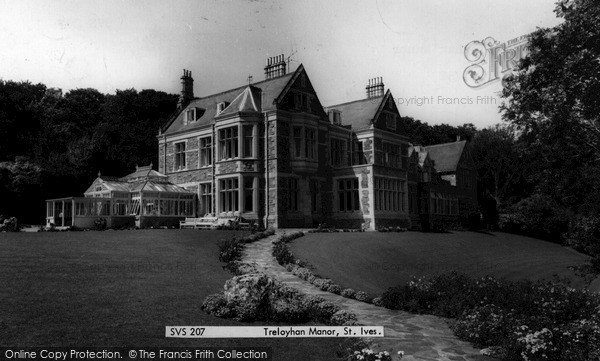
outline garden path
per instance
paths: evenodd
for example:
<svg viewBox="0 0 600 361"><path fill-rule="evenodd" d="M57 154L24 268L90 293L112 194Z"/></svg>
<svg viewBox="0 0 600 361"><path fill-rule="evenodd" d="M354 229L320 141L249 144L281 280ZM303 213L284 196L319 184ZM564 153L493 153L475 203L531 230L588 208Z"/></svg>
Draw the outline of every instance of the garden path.
<svg viewBox="0 0 600 361"><path fill-rule="evenodd" d="M378 326L385 326L385 337L373 339L376 344L374 348L378 351L388 350L394 356L400 349L406 353L402 361L429 360L476 361L487 361L495 359L482 355L468 343L456 338L443 318L429 315L417 315L402 311L391 310L340 296L335 294L323 291L309 283L295 276L279 265L272 255L273 241L284 232L278 231L275 235L246 245L242 258L244 262L255 263L258 269L262 272L286 285L297 289L304 294L320 296L340 307L340 309L355 313L360 324Z"/></svg>

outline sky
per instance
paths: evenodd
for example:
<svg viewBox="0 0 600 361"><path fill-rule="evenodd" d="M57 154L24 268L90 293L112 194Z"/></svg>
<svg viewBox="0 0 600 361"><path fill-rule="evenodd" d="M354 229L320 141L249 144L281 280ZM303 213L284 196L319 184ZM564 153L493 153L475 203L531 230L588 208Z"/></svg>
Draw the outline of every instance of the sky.
<svg viewBox="0 0 600 361"><path fill-rule="evenodd" d="M465 57L465 46L472 41L491 37L502 43L534 31L539 27L551 27L560 23L553 12L555 2L547 0L468 0L410 0L291 0L287 1L263 0L144 0L62 1L0 0L0 79L41 83L67 91L78 88L94 88L105 93L113 93L118 89L155 89L177 94L181 91L180 79L183 69L192 70L195 96L205 96L245 84L250 74L255 82L264 79L264 68L267 57L283 54L290 59L290 69L303 64L322 104L327 106L364 98L368 78L382 77L386 88L391 90L401 114L433 124L446 123L456 125L472 123L480 129L502 121L499 112L501 83L496 81L479 88L470 88L463 79L463 71L471 64Z"/></svg>

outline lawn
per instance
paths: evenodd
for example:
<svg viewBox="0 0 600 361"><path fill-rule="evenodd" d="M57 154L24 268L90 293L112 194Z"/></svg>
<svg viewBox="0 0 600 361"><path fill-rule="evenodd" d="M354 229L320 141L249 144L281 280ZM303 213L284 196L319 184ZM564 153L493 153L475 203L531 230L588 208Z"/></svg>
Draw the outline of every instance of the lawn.
<svg viewBox="0 0 600 361"><path fill-rule="evenodd" d="M339 339L231 339L209 340L164 338L165 325L248 325L207 315L199 308L206 295L220 291L228 278L232 277L218 260L217 240L232 237L235 232L222 231L168 230L40 233L0 233L0 346L22 347L27 346L114 346L155 347L174 346L199 347L273 347L274 360L310 359L323 360L334 359Z"/></svg>
<svg viewBox="0 0 600 361"><path fill-rule="evenodd" d="M413 276L433 275L454 270L476 277L489 275L510 280L527 279L551 279L554 274L571 279L574 287L582 287L585 282L567 267L585 264L587 257L568 248L536 239L517 235L502 233L455 232L443 233L402 232L404 233L312 233L295 240L290 245L292 251L297 258L307 261L316 269L312 270L323 277L330 278L342 286L364 291L373 295L379 295L390 287L405 283Z"/></svg>

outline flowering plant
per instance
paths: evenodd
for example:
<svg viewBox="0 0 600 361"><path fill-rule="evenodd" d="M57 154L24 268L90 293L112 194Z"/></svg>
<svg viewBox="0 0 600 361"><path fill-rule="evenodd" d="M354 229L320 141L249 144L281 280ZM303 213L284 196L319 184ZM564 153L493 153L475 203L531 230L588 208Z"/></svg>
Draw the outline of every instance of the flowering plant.
<svg viewBox="0 0 600 361"><path fill-rule="evenodd" d="M383 351L376 353L370 348L364 348L361 350L357 350L350 356L349 360L374 361L391 361L392 357L388 351ZM404 351L398 351L397 356L398 354L398 360L402 359L404 355Z"/></svg>

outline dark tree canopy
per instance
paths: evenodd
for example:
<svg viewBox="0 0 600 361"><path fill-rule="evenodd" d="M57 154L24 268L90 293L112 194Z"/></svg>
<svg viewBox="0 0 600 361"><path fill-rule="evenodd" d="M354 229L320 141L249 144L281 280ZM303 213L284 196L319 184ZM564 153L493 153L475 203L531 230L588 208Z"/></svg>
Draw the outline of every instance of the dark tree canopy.
<svg viewBox="0 0 600 361"><path fill-rule="evenodd" d="M532 163L532 170L529 181L537 185L537 192L550 195L555 201L578 212L599 212L599 197L598 179L600 155L600 2L592 0L562 0L557 3L555 13L565 21L555 27L548 29L539 29L530 36L530 54L521 63L516 74L506 82L503 94L505 101L501 107L503 118L518 128Z"/></svg>
<svg viewBox="0 0 600 361"><path fill-rule="evenodd" d="M113 95L103 94L94 89L74 89L63 95L61 90L48 88L44 85L24 82L0 81L0 164L0 215L15 216L26 222L39 222L43 214L43 199L81 194L100 171L104 174L120 176L131 171L137 165L156 163L158 151L156 137L159 128L175 111L177 96L154 90L137 91L133 89L118 91Z"/></svg>

